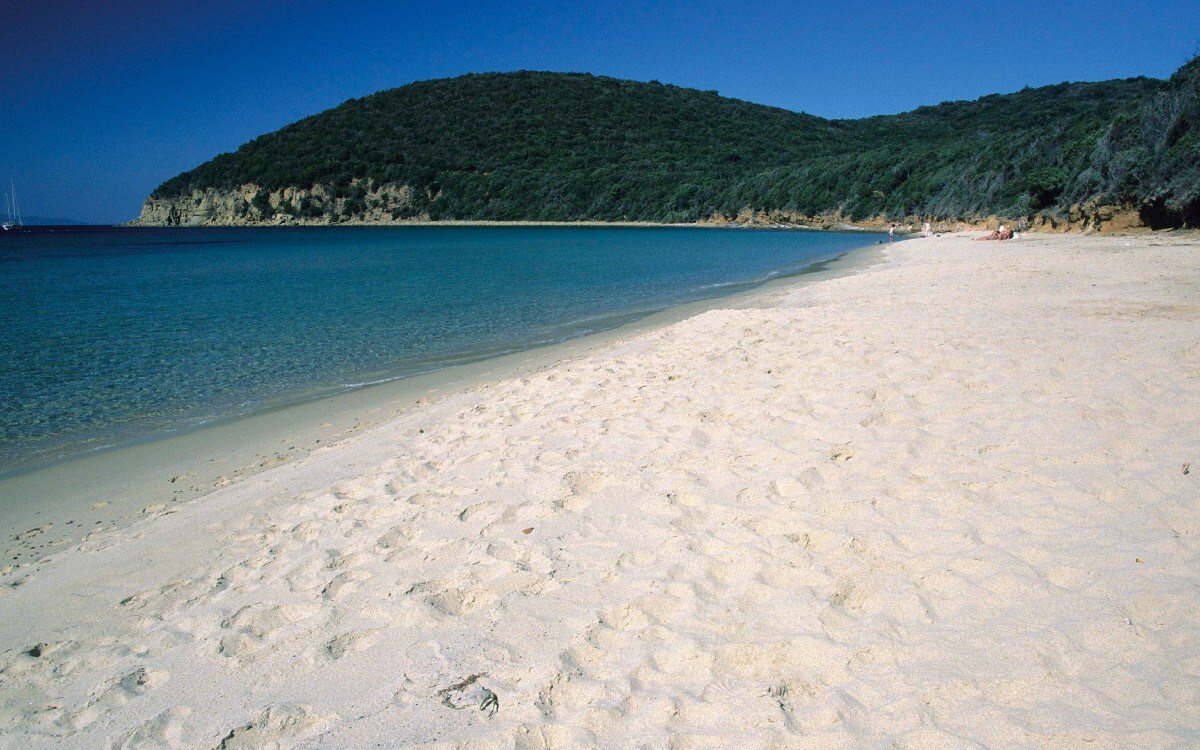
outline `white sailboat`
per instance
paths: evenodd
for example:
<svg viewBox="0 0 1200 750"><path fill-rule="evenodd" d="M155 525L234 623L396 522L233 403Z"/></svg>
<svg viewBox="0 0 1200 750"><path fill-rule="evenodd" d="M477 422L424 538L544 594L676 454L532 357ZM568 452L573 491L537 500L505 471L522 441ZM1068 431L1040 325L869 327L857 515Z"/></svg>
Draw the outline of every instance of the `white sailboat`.
<svg viewBox="0 0 1200 750"><path fill-rule="evenodd" d="M10 192L5 196L6 202L6 212L7 216L4 222L0 226L5 231L9 231L15 227L19 228L23 226L20 214L19 205L15 193L15 186L10 179Z"/></svg>

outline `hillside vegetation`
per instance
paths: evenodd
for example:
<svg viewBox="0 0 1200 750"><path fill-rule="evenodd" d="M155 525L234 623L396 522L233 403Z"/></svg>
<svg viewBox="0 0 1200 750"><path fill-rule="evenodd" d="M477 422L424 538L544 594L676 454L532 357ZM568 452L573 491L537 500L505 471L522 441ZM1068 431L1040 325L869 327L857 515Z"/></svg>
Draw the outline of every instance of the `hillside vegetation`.
<svg viewBox="0 0 1200 750"><path fill-rule="evenodd" d="M1143 78L1057 85L858 120L829 120L668 85L625 81L589 75L529 72L473 75L416 83L347 102L260 138L163 183L152 195L141 218L148 223L261 222L438 219L489 220L633 220L679 222L728 218L750 210L785 218L837 215L847 219L892 218L968 219L989 216L1066 218L1086 205L1119 205L1138 209L1147 224L1169 226L1200 224L1200 65L1195 59L1166 81Z"/></svg>

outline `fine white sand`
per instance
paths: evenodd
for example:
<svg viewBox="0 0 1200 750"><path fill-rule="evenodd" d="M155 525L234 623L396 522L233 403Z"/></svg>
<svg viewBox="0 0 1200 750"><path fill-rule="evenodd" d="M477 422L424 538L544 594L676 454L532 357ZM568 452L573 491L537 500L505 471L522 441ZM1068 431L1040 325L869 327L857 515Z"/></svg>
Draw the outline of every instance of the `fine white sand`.
<svg viewBox="0 0 1200 750"><path fill-rule="evenodd" d="M1029 235L1003 244L947 237L899 243L880 266L774 295L755 308L714 310L538 371L448 396L344 441L0 577L0 748L293 748L442 747L1155 748L1200 747L1200 242L1183 234L1105 238Z"/></svg>

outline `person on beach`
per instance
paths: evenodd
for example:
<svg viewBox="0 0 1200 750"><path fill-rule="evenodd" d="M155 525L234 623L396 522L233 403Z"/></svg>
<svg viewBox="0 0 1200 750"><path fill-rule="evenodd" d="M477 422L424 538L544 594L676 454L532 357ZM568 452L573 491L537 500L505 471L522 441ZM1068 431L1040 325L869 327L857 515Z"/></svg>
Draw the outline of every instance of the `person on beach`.
<svg viewBox="0 0 1200 750"><path fill-rule="evenodd" d="M923 237L930 237L932 233L931 224L929 221L925 221L923 228Z"/></svg>
<svg viewBox="0 0 1200 750"><path fill-rule="evenodd" d="M893 242L894 238L895 226L893 222L889 222L888 227L888 239L889 243Z"/></svg>
<svg viewBox="0 0 1200 750"><path fill-rule="evenodd" d="M1000 224L997 230L993 231L990 235L984 237L976 238L978 240L1002 240L1009 239L1013 236L1011 230L1007 229L1004 224Z"/></svg>

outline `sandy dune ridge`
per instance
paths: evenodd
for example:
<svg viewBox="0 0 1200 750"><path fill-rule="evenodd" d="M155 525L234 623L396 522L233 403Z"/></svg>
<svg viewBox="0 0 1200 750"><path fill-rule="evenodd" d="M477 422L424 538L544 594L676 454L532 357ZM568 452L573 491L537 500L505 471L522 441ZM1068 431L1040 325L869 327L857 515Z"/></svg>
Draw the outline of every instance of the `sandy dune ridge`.
<svg viewBox="0 0 1200 750"><path fill-rule="evenodd" d="M1200 746L1200 244L1195 236L1094 237L1029 235L1005 244L944 237L901 242L875 268L766 296L756 308L714 310L522 377L481 385L412 411L381 427L4 576L0 605L0 748L728 747L831 748L1179 748Z"/></svg>

